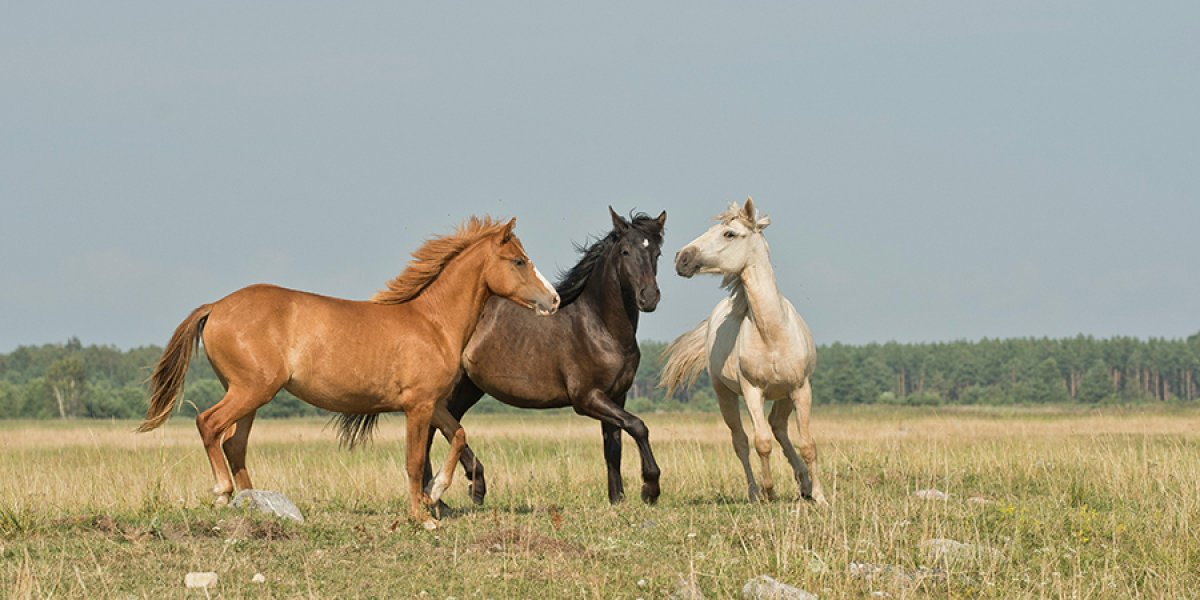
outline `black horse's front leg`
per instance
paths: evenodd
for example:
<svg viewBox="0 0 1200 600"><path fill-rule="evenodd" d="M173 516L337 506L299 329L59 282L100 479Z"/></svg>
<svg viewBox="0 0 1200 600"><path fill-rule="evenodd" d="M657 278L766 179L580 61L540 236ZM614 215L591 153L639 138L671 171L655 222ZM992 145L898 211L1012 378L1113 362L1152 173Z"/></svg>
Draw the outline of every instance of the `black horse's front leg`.
<svg viewBox="0 0 1200 600"><path fill-rule="evenodd" d="M630 413L599 390L592 390L575 404L576 412L598 419L604 424L618 428L629 434L638 445L642 466L643 487L641 495L644 502L648 504L654 504L660 494L660 470L654 458L649 441L649 432L643 421ZM609 470L609 479L610 501L613 501L612 489L613 471L613 463L609 461L609 438L606 430L605 443L605 452ZM619 452L616 464L618 482L620 480L619 469Z"/></svg>
<svg viewBox="0 0 1200 600"><path fill-rule="evenodd" d="M621 438L622 430L617 426L602 421L602 435L604 455L607 468L608 496L611 504L616 504L624 500L623 482L621 472L622 442Z"/></svg>

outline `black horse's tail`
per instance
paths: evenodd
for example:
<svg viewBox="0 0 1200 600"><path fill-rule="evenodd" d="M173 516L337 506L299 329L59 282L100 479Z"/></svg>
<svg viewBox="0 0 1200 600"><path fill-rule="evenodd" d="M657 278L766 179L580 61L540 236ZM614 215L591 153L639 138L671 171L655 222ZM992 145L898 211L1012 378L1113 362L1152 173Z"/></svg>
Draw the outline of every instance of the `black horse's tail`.
<svg viewBox="0 0 1200 600"><path fill-rule="evenodd" d="M331 423L335 423L339 440L339 445L346 448L353 449L361 444L370 442L377 427L379 414L343 414L335 415Z"/></svg>

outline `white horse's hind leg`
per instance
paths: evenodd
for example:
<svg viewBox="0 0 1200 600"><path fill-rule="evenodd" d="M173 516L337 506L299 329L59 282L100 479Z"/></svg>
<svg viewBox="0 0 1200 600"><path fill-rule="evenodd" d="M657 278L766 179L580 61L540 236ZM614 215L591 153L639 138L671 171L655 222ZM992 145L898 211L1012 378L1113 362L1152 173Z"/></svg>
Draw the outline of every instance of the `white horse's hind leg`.
<svg viewBox="0 0 1200 600"><path fill-rule="evenodd" d="M742 390L754 428L754 436L755 447L761 462L762 491L766 500L774 500L774 488L770 465L770 458L773 442L772 432L765 413L763 391L747 383L743 383Z"/></svg>
<svg viewBox="0 0 1200 600"><path fill-rule="evenodd" d="M737 394L715 381L713 386L719 402L722 416L731 433L733 447L737 456L743 467L748 487L748 494L751 501L757 501L759 496L759 488L755 480L749 460L749 449L748 440L742 424Z"/></svg>
<svg viewBox="0 0 1200 600"><path fill-rule="evenodd" d="M807 469L811 484L811 488L802 481L801 486L802 497L813 499L817 504L827 504L819 479L818 470L816 462L817 456L816 446L809 430L809 420L812 399L811 382L807 378L802 388L793 390L792 395L796 410L796 419L800 437L799 444L799 453L807 465ZM811 496L805 492L811 490Z"/></svg>
<svg viewBox="0 0 1200 600"><path fill-rule="evenodd" d="M768 416L768 420L776 439L779 443L792 469L802 497L811 496L811 478L808 472L808 468L798 454L790 439L788 430L789 418L794 408L794 402L790 397L775 400L773 408Z"/></svg>

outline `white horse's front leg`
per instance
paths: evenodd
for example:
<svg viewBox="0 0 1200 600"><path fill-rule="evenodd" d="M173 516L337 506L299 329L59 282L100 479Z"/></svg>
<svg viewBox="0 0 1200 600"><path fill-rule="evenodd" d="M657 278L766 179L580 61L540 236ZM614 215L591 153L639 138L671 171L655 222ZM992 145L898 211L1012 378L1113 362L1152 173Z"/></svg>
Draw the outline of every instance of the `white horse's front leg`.
<svg viewBox="0 0 1200 600"><path fill-rule="evenodd" d="M722 416L731 433L733 447L737 456L743 467L748 487L748 494L751 501L758 501L759 491L749 460L749 449L748 440L742 424L737 394L714 380L713 387L718 399Z"/></svg>
<svg viewBox="0 0 1200 600"><path fill-rule="evenodd" d="M764 396L762 390L750 384L743 381L742 390L754 428L754 441L756 450L761 460L762 482L762 491L766 500L774 500L774 487L770 467L770 458L773 442L773 434L764 410Z"/></svg>
<svg viewBox="0 0 1200 600"><path fill-rule="evenodd" d="M827 504L819 479L816 461L817 457L816 445L809 430L809 421L812 399L811 381L806 379L804 386L793 391L791 395L796 409L796 419L800 437L799 444L799 454L806 464L811 484L811 499L821 505ZM810 487L802 481L801 486L802 497L810 500L810 496L805 488Z"/></svg>

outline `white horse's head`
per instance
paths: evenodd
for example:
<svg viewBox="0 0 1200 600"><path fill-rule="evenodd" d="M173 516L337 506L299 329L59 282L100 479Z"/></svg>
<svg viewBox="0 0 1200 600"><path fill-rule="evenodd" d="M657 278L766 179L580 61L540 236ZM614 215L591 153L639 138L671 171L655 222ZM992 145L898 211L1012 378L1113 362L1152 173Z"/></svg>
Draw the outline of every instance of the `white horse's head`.
<svg viewBox="0 0 1200 600"><path fill-rule="evenodd" d="M726 211L716 217L718 223L684 247L676 255L675 264L678 275L689 278L698 273L709 273L727 275L738 275L744 270L758 249L766 244L761 232L770 224L770 219L759 214L749 196L742 207L733 202Z"/></svg>

